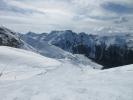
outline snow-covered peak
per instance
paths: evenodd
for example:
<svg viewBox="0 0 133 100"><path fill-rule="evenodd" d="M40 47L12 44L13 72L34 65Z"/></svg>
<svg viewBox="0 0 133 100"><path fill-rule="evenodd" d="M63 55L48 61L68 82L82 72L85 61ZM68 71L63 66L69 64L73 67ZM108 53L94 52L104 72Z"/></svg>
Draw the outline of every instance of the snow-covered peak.
<svg viewBox="0 0 133 100"><path fill-rule="evenodd" d="M27 33L25 33L29 36L36 36L38 34L30 31Z"/></svg>

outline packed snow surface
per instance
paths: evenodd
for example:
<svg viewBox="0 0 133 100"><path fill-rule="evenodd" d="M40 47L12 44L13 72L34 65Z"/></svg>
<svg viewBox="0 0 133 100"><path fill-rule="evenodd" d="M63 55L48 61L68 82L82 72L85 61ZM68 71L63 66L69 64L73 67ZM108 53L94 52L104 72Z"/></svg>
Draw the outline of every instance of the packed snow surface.
<svg viewBox="0 0 133 100"><path fill-rule="evenodd" d="M1 70L0 77L0 100L133 100L133 65L129 65L116 68L114 68L106 70L99 70L93 69L90 67L88 67L92 65L85 66L72 63L70 61L66 60L58 60L41 56L37 54L28 51L7 47L1 46L0 49L0 72Z"/></svg>

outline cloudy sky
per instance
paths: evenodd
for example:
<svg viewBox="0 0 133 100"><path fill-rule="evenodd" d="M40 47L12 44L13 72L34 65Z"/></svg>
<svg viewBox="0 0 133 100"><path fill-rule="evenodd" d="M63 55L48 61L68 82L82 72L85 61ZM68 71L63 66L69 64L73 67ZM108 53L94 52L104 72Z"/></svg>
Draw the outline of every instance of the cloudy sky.
<svg viewBox="0 0 133 100"><path fill-rule="evenodd" d="M91 32L96 30L100 30L104 28L107 28L121 30L132 30L133 28L133 0L0 0L0 25L5 26L19 32L25 32L29 31L40 32L48 32L52 30L63 30L70 29L77 32Z"/></svg>

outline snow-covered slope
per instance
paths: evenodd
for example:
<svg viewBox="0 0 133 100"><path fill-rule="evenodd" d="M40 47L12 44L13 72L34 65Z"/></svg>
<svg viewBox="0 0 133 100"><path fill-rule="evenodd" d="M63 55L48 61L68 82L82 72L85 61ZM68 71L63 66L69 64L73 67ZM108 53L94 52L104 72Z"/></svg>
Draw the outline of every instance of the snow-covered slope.
<svg viewBox="0 0 133 100"><path fill-rule="evenodd" d="M78 66L66 60L62 61L60 61L50 58L44 57L34 53L27 51L14 48L6 47L1 46L3 47L0 47L0 70L2 70L3 74L1 74L0 79L0 100L133 100L133 77L132 79L133 73L133 65L124 66L122 67L105 70L97 70L91 69L91 67L82 66Z"/></svg>
<svg viewBox="0 0 133 100"><path fill-rule="evenodd" d="M8 77L8 72L10 76L11 72L13 74L13 78L17 79L18 76L14 76L14 74L17 70L18 72L16 73L20 74L19 73L23 74L27 76L26 73L27 72L33 73L34 71L39 73L41 72L45 72L45 69L53 68L61 66L64 62L65 65L65 63L69 63L74 66L76 66L82 69L90 69L95 68L99 69L103 66L101 66L92 62L91 61L90 59L89 63L88 61L87 57L85 60L87 59L87 61L85 61L84 63L84 57L83 57L79 55L76 56L74 60L74 57L65 59L58 60L50 58L43 56L40 55L29 51L26 51L21 49L11 48L13 47L0 46L0 67L1 65L0 70L2 75L3 74L1 78L6 77L6 74ZM77 62L78 60L76 59L81 59L81 61ZM9 78L11 79L11 75ZM87 62L88 62L87 64L86 62ZM79 57L81 58L78 58ZM73 60L70 60L71 59Z"/></svg>
<svg viewBox="0 0 133 100"><path fill-rule="evenodd" d="M18 79L16 78L20 76L15 73L21 74L23 76L29 77L29 73L34 74L34 70L36 74L40 74L39 73L44 71L43 69L47 67L56 67L60 65L61 63L58 61L51 58L44 57L35 53L28 51L23 50L10 47L2 46L0 46L0 71L4 73L3 74L0 79L5 78L6 78L6 77L10 79L14 78L12 79ZM7 77L8 75L9 77Z"/></svg>

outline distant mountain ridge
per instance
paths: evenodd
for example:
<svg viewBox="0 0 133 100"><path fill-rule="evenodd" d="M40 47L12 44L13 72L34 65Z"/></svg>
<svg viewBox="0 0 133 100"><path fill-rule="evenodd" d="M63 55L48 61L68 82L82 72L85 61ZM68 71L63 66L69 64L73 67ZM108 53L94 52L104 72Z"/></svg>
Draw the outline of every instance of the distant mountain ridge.
<svg viewBox="0 0 133 100"><path fill-rule="evenodd" d="M49 44L54 45L61 48L62 49L70 52L74 54L82 54L90 58L96 62L105 66L104 68L108 68L115 67L123 65L132 64L133 62L133 36L132 34L118 35L111 35L107 36L101 35L103 36L97 35L89 35L83 32L78 34L70 30L65 30L67 31L52 31L51 33L47 34L45 33L41 34L29 33L22 36L23 40L29 43L29 40L34 40L29 44L34 44L35 40L37 42L41 42L42 44L47 42ZM33 45L32 45L33 47L35 46Z"/></svg>

